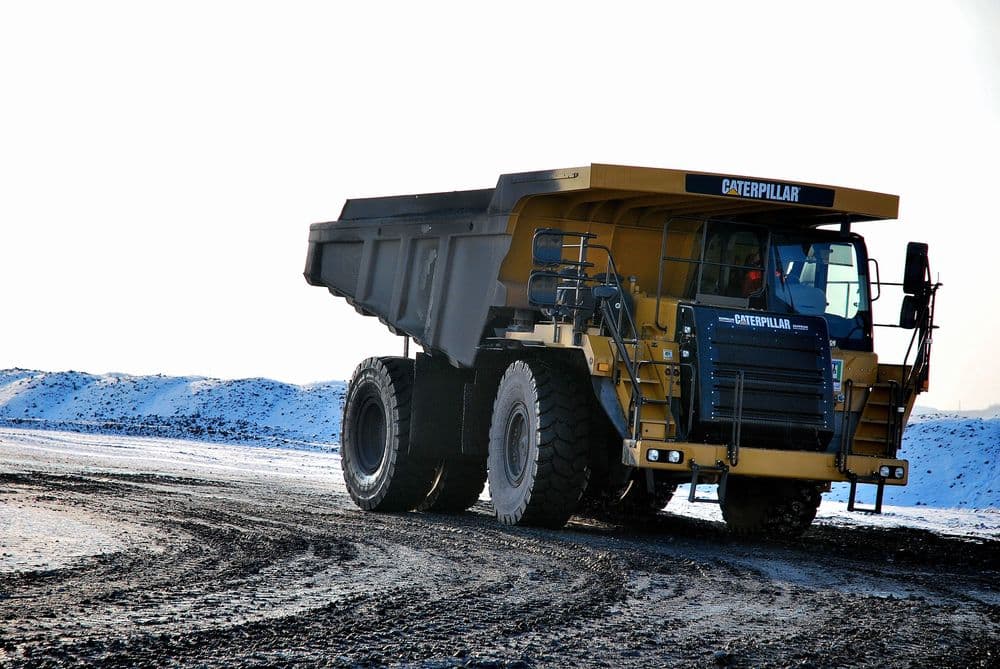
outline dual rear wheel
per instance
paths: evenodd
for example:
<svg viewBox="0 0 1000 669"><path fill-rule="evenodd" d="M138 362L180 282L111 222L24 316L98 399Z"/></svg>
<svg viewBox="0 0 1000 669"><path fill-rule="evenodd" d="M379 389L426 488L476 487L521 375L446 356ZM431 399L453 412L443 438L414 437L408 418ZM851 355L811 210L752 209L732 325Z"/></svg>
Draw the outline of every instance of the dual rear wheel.
<svg viewBox="0 0 1000 669"><path fill-rule="evenodd" d="M436 464L421 458L410 452L409 445L413 376L413 361L405 358L367 358L357 368L350 383L344 407L341 443L341 460L346 486L351 497L360 508L371 511L407 511L413 509L426 498L431 486Z"/></svg>
<svg viewBox="0 0 1000 669"><path fill-rule="evenodd" d="M342 464L347 491L358 506L368 511L406 511L414 509L446 513L462 512L477 501L487 478L497 518L503 523L561 527L572 514L588 481L587 447L588 416L586 396L572 385L568 371L537 361L517 361L511 364L500 379L490 421L488 456L452 455L432 460L410 450L410 411L412 403L414 364L412 359L383 357L364 360L353 375L345 402L342 427Z"/></svg>
<svg viewBox="0 0 1000 669"><path fill-rule="evenodd" d="M343 472L348 493L360 508L371 511L407 511L416 509L439 512L461 512L473 505L484 487L485 465L482 459L458 456L436 459L428 459L410 451L410 413L413 393L414 361L407 358L381 357L365 359L357 368L350 383L343 414L341 447Z"/></svg>

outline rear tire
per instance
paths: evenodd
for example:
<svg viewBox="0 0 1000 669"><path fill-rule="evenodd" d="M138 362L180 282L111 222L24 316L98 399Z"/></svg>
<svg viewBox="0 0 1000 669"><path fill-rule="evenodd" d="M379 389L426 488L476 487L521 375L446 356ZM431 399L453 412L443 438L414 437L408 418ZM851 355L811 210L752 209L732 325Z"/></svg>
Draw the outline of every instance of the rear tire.
<svg viewBox="0 0 1000 669"><path fill-rule="evenodd" d="M732 533L740 535L758 535L776 538L794 538L799 536L812 524L822 497L816 484L800 481L780 479L733 477L727 483L726 495L721 505L723 517Z"/></svg>
<svg viewBox="0 0 1000 669"><path fill-rule="evenodd" d="M570 381L574 373L564 368L556 368L538 360L513 362L501 378L493 408L488 455L488 477L492 501L498 521L511 525L532 525L553 528L562 527L573 513L587 484L588 476L588 410L589 386L585 391Z"/></svg>
<svg viewBox="0 0 1000 669"><path fill-rule="evenodd" d="M409 426L414 367L413 359L384 357L366 359L356 369L349 386L343 413L341 449L343 474L349 494L360 508L370 511L407 511L413 509L425 499L433 483L434 463L409 453Z"/></svg>
<svg viewBox="0 0 1000 669"><path fill-rule="evenodd" d="M443 459L435 469L433 486L427 496L417 509L423 511L441 513L461 513L475 504L484 488L486 479L486 461L473 459L452 457Z"/></svg>

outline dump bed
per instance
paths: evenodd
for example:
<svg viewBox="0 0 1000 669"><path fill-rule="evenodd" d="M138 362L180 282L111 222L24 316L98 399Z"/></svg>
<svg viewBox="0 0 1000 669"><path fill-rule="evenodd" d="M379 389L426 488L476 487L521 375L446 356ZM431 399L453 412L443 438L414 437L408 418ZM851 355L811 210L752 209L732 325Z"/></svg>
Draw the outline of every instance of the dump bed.
<svg viewBox="0 0 1000 669"><path fill-rule="evenodd" d="M339 220L311 225L305 275L309 284L325 286L334 294L345 298L362 314L376 316L396 334L407 334L427 349L443 353L455 364L471 367L483 336L493 336L493 320L499 310L527 307L523 289L530 267L530 238L535 228L566 224L624 226L641 232L659 230L671 216L725 218L812 227L825 224L895 218L899 202L895 196L849 189L729 175L595 164L587 167L503 175L493 189L347 200Z"/></svg>

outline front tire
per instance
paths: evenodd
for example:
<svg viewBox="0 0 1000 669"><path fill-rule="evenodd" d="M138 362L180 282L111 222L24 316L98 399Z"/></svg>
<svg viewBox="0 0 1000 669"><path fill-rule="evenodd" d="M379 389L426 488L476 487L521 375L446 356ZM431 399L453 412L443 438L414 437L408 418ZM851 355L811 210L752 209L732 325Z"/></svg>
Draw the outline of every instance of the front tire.
<svg viewBox="0 0 1000 669"><path fill-rule="evenodd" d="M721 505L723 517L732 533L740 535L759 535L774 538L794 538L800 536L812 524L821 500L821 495L815 483L783 479L733 477L728 480L726 493Z"/></svg>
<svg viewBox="0 0 1000 669"><path fill-rule="evenodd" d="M426 497L433 481L434 463L409 453L409 426L414 367L413 359L383 357L366 359L358 367L352 377L345 402L342 424L341 460L345 482L350 496L360 508L370 511L406 511L416 508Z"/></svg>
<svg viewBox="0 0 1000 669"><path fill-rule="evenodd" d="M493 408L488 455L488 477L492 501L498 521L511 525L532 525L553 528L562 527L573 513L587 484L588 476L588 394L571 381L574 376L570 370L534 360L513 362L501 378Z"/></svg>

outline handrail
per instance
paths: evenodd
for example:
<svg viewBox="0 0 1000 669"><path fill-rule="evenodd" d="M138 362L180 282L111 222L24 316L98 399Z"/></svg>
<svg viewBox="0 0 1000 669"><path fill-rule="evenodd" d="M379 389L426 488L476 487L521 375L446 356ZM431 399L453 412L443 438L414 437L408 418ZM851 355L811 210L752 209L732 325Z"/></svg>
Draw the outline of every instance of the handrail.
<svg viewBox="0 0 1000 669"><path fill-rule="evenodd" d="M625 298L626 293L621 283L612 251L609 247L598 244L590 244L589 240L595 238L596 234L559 231L559 235L579 237L580 244L563 245L563 248L580 248L578 261L562 261L558 264L569 266L578 269L576 274L565 277L567 281L571 281L576 295L574 309L581 308L580 297L582 285L587 281L594 281L583 272L583 268L595 266L587 258L588 249L597 249L605 252L607 259L604 285L611 286L615 289L618 301L616 314L612 309L607 297L599 298L602 318L615 345L615 352L624 366L628 375L631 388L633 411L631 430L633 439L637 439L644 399L636 361L639 357L640 335L631 310ZM534 234L556 234L543 230L539 230ZM627 349L630 345L633 349L632 353Z"/></svg>
<svg viewBox="0 0 1000 669"><path fill-rule="evenodd" d="M900 376L898 382L904 395L914 389L916 384L928 367L933 330L939 329L934 323L934 316L937 290L943 285L939 282L932 283L928 281L924 295L927 299L926 305L922 307L918 325L914 328L902 362L900 366ZM873 327L907 329L898 324L886 323L873 323ZM915 363L907 374L906 370L907 363L914 350L918 351ZM883 285L902 287L904 283L894 282L879 282L879 290Z"/></svg>
<svg viewBox="0 0 1000 669"><path fill-rule="evenodd" d="M851 453L851 438L849 438L850 428L850 418L853 406L853 397L854 385L852 379L847 379L844 384L845 388L845 397L841 420L842 427L841 436L841 442L838 454L837 462L838 470L842 473L847 473L847 465L848 459Z"/></svg>
<svg viewBox="0 0 1000 669"><path fill-rule="evenodd" d="M900 391L902 387L893 380L889 382L890 401L889 402L886 436L886 452L889 457L895 457L898 451L899 443L901 438L900 419L900 414L899 409L906 400L904 393Z"/></svg>
<svg viewBox="0 0 1000 669"><path fill-rule="evenodd" d="M631 431L633 439L638 439L639 412L642 404L642 396L641 385L627 350L627 346L616 328L608 327L609 333L627 372L632 390L632 400L634 404ZM611 307L605 299L602 303L602 312L606 322L613 321L614 315L611 311ZM639 401L634 401L637 396Z"/></svg>
<svg viewBox="0 0 1000 669"><path fill-rule="evenodd" d="M734 399L731 443L727 449L727 453L730 463L733 467L737 466L742 435L742 422L745 376L745 373L743 369L738 369L734 384Z"/></svg>

